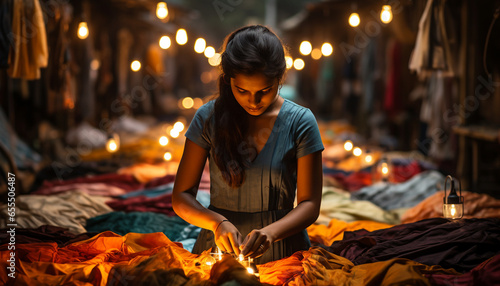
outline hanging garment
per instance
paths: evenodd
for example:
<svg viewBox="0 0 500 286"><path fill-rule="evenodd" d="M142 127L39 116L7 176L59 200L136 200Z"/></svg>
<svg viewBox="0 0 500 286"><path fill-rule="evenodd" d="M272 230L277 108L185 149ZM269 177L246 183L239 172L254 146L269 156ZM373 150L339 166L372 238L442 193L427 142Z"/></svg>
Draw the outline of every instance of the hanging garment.
<svg viewBox="0 0 500 286"><path fill-rule="evenodd" d="M14 38L14 44L10 51L9 58L9 64L8 75L13 78L20 78L29 80L40 79L40 68L46 67L48 62L48 53L47 40L44 21L41 8L38 0L14 0L12 24L12 30Z"/></svg>
<svg viewBox="0 0 500 286"><path fill-rule="evenodd" d="M450 53L449 38L446 28L446 22L444 16L446 0L428 0L420 21L415 46L410 57L409 65L409 69L416 72L420 75L426 77L436 70L444 71L449 77L454 75L452 54Z"/></svg>
<svg viewBox="0 0 500 286"><path fill-rule="evenodd" d="M11 28L12 20L12 6L13 0L8 0L0 2L0 20L1 18L0 25L0 69L8 68L8 62L9 52L12 42L12 26Z"/></svg>

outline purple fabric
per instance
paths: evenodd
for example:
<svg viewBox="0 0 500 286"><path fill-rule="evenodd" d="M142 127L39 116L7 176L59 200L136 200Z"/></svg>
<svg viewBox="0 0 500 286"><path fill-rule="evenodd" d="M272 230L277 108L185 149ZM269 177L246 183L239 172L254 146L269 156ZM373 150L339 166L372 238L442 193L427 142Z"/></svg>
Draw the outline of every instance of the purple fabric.
<svg viewBox="0 0 500 286"><path fill-rule="evenodd" d="M460 272L469 271L484 261L500 253L500 219L469 219L453 222L440 218L434 218L407 224L398 225L391 228L370 232L363 230L352 232L345 232L343 240L334 242L327 250L350 260L356 265L373 262L388 260L394 258L405 258L429 265L439 265L445 268L453 268Z"/></svg>

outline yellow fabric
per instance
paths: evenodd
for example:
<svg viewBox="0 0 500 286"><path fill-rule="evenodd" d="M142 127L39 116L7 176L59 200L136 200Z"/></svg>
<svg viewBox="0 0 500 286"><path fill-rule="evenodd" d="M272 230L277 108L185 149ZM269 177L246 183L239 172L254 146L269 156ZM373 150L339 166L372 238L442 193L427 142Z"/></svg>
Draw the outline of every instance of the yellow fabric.
<svg viewBox="0 0 500 286"><path fill-rule="evenodd" d="M323 244L323 245L330 246L334 241L343 239L344 233L346 231L353 231L361 229L364 229L368 231L371 231L388 228L394 226L389 224L372 221L364 221L346 222L335 219L332 219L328 226L324 225L314 224L307 228L308 234L311 240L311 241Z"/></svg>
<svg viewBox="0 0 500 286"><path fill-rule="evenodd" d="M14 47L10 49L9 58L9 64L8 75L13 78L21 78L29 80L40 79L40 68L48 66L48 54L47 39L44 21L42 11L38 0L14 0L13 5L12 31L14 35Z"/></svg>
<svg viewBox="0 0 500 286"><path fill-rule="evenodd" d="M275 263L272 262L259 266L260 280L263 283L274 285L374 285L430 285L428 280L423 274L439 273L444 274L459 275L459 273L452 269L444 269L439 266L428 266L407 259L397 258L386 261L365 264L356 266L348 260L340 256L328 252L324 249L317 247L312 248L297 255L287 258Z"/></svg>

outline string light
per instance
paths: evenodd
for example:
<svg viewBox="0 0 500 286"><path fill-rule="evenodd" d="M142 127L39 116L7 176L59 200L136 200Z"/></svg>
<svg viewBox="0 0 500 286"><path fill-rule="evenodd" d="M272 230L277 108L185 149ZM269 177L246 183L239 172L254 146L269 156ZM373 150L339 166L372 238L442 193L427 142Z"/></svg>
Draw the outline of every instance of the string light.
<svg viewBox="0 0 500 286"><path fill-rule="evenodd" d="M159 2L157 5L156 14L158 18L163 20L164 19L168 16L168 12L167 5L165 2Z"/></svg>
<svg viewBox="0 0 500 286"><path fill-rule="evenodd" d="M352 13L349 18L349 24L353 27L357 27L360 23L360 18L358 13Z"/></svg>
<svg viewBox="0 0 500 286"><path fill-rule="evenodd" d="M203 100L200 98L194 98L193 101L193 108L196 109L200 108L203 104Z"/></svg>
<svg viewBox="0 0 500 286"><path fill-rule="evenodd" d="M205 39L201 38L198 38L195 42L194 49L196 53L202 53L204 52L206 47L206 43Z"/></svg>
<svg viewBox="0 0 500 286"><path fill-rule="evenodd" d="M345 142L344 145L344 149L347 151L351 151L353 148L353 143L349 140Z"/></svg>
<svg viewBox="0 0 500 286"><path fill-rule="evenodd" d="M317 48L316 48L312 50L311 57L315 60L319 60L321 58L322 54L321 50Z"/></svg>
<svg viewBox="0 0 500 286"><path fill-rule="evenodd" d="M207 46L204 52L205 57L210 58L214 56L215 54L215 50L212 46L208 46L208 48Z"/></svg>
<svg viewBox="0 0 500 286"><path fill-rule="evenodd" d="M186 44L188 40L188 36L186 30L182 28L181 28L177 30L176 37L176 41L179 45L183 45Z"/></svg>
<svg viewBox="0 0 500 286"><path fill-rule="evenodd" d="M165 146L167 145L169 141L167 137L165 136L161 136L159 140L159 142L161 146Z"/></svg>
<svg viewBox="0 0 500 286"><path fill-rule="evenodd" d="M134 60L131 64L131 70L135 72L139 71L141 67L141 65L140 61L136 60Z"/></svg>
<svg viewBox="0 0 500 286"><path fill-rule="evenodd" d="M172 159L172 155L171 152L167 152L169 151L165 152L163 157L165 161L170 161Z"/></svg>
<svg viewBox="0 0 500 286"><path fill-rule="evenodd" d="M391 22L393 18L393 15L392 10L390 5L383 5L380 16L381 20L383 23L387 24Z"/></svg>
<svg viewBox="0 0 500 286"><path fill-rule="evenodd" d="M182 104L183 108L188 109L192 108L194 105L194 100L190 97L186 97L182 100ZM175 129L175 126L174 127Z"/></svg>
<svg viewBox="0 0 500 286"><path fill-rule="evenodd" d="M298 58L294 60L294 64L293 64L295 69L297 70L301 70L305 67L305 63L302 59Z"/></svg>
<svg viewBox="0 0 500 286"><path fill-rule="evenodd" d="M173 129L174 130L175 130L179 132L183 131L185 127L185 125L180 121L178 121L174 124Z"/></svg>
<svg viewBox="0 0 500 286"><path fill-rule="evenodd" d="M371 163L373 159L372 155L366 155L365 160L366 163Z"/></svg>
<svg viewBox="0 0 500 286"><path fill-rule="evenodd" d="M77 33L79 38L82 39L82 40L87 38L89 34L88 25L87 27L87 22L80 22L78 27L78 31Z"/></svg>
<svg viewBox="0 0 500 286"><path fill-rule="evenodd" d="M221 60L220 54L219 53L215 53L214 56L210 57L208 60L209 64L214 67L219 65Z"/></svg>
<svg viewBox="0 0 500 286"><path fill-rule="evenodd" d="M107 142L105 147L108 152L113 153L119 150L120 144L119 138L117 134L112 134L114 135L109 135Z"/></svg>
<svg viewBox="0 0 500 286"><path fill-rule="evenodd" d="M322 55L326 57L331 55L333 52L333 47L330 43L326 42L322 45L321 49Z"/></svg>
<svg viewBox="0 0 500 286"><path fill-rule="evenodd" d="M310 42L308 41L302 41L299 48L300 53L304 55L308 55L310 54L312 50L312 46Z"/></svg>
<svg viewBox="0 0 500 286"><path fill-rule="evenodd" d="M287 69L289 69L293 67L293 59L289 56L285 56L286 66Z"/></svg>
<svg viewBox="0 0 500 286"><path fill-rule="evenodd" d="M168 49L171 45L171 40L169 36L162 36L159 41L159 44L162 49Z"/></svg>
<svg viewBox="0 0 500 286"><path fill-rule="evenodd" d="M362 155L362 149L358 147L356 147L355 149L354 147L353 154L358 157Z"/></svg>

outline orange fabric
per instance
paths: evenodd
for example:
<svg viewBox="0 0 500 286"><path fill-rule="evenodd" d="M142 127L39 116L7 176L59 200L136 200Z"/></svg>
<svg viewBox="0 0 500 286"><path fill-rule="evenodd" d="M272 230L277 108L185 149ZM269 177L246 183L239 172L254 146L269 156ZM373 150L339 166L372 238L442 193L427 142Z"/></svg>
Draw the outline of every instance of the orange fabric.
<svg viewBox="0 0 500 286"><path fill-rule="evenodd" d="M452 269L444 269L439 266L428 266L407 259L397 258L386 261L366 264L354 266L352 262L342 257L328 252L324 249L317 247L313 247L307 251L299 252L289 257L276 262L272 262L259 266L260 279L261 283L267 283L273 285L430 285L427 279L422 274L444 274L459 275L459 273Z"/></svg>
<svg viewBox="0 0 500 286"><path fill-rule="evenodd" d="M150 233L146 234L132 233L123 236L107 231L86 240L70 244L59 249L55 243L16 244L16 285L106 285L110 271L114 266L121 265L137 266L143 261L155 255L161 258L162 264L157 264L163 268L182 268L187 276L195 276L205 280L209 278L209 270L200 268L195 264L208 254L195 255L182 248L180 243L171 242L163 233ZM10 254L6 244L0 247L0 258L2 266L0 270L0 281L2 285L12 282L8 276L7 268L3 266Z"/></svg>
<svg viewBox="0 0 500 286"><path fill-rule="evenodd" d="M463 218L500 218L500 201L486 194L482 194L465 191L461 191L464 198L464 214ZM444 191L440 191L424 200L414 207L406 211L401 218L402 223L409 223L418 221L429 218L443 217L443 203Z"/></svg>
<svg viewBox="0 0 500 286"><path fill-rule="evenodd" d="M391 227L394 225L372 221L362 221L346 222L336 219L332 219L328 226L322 225L314 224L307 228L308 234L312 242L318 243L323 245L330 246L334 241L343 239L344 233L346 231L353 231L361 229L364 229L368 231L372 231Z"/></svg>

